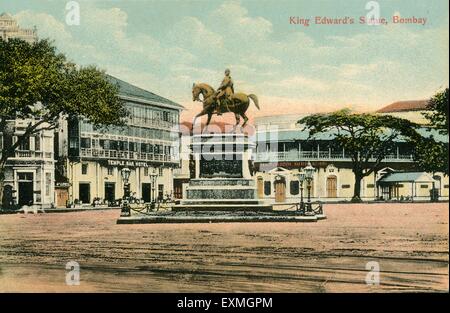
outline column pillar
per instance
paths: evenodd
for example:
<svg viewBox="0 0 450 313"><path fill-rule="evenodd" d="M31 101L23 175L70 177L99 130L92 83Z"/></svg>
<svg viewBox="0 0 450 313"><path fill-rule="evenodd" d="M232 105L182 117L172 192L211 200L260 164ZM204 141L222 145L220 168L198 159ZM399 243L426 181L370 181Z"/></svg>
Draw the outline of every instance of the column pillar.
<svg viewBox="0 0 450 313"><path fill-rule="evenodd" d="M200 154L196 153L195 155L194 153L195 167L195 177L197 180L200 176Z"/></svg>

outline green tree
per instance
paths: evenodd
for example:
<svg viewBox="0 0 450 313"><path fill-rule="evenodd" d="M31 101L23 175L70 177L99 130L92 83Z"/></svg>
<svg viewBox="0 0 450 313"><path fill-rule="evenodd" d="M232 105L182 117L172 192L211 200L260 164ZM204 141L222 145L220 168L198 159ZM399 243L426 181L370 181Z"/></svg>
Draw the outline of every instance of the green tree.
<svg viewBox="0 0 450 313"><path fill-rule="evenodd" d="M298 123L305 125L305 129L309 130L309 135L312 139L317 133L331 132L339 146L343 148L345 152L351 159L355 182L352 201L356 202L361 201L360 195L361 191L361 180L365 177L377 171L382 167L381 163L386 156L390 154L396 153L396 141L405 136L414 136L415 129L418 125L407 120L386 115L370 114L356 114L347 109L328 114L317 114L308 116L298 121Z"/></svg>
<svg viewBox="0 0 450 313"><path fill-rule="evenodd" d="M110 83L104 73L93 66L80 67L68 61L64 55L58 52L51 42L47 40L40 40L34 43L28 43L19 39L11 39L6 41L0 38L0 134L5 138L0 157L0 196L2 195L5 166L9 158L15 154L15 150L32 135L44 130L50 130L56 128L61 117L76 116L81 116L96 126L109 125L122 125L128 113L118 95L118 88ZM26 126L22 134L18 136L16 141L12 142L13 129L10 122L19 119L26 121Z"/></svg>
<svg viewBox="0 0 450 313"><path fill-rule="evenodd" d="M431 125L437 129L441 134L448 135L449 123L449 88L447 88L443 91L439 92L435 95L428 101L427 109L431 111L423 113L423 114L429 121Z"/></svg>
<svg viewBox="0 0 450 313"><path fill-rule="evenodd" d="M415 148L414 159L419 168L424 171L431 173L442 172L449 176L449 149L448 142L438 141L436 140L434 135L430 135L429 137L422 136L418 137L412 137L411 141Z"/></svg>
<svg viewBox="0 0 450 313"><path fill-rule="evenodd" d="M415 147L415 160L420 168L425 171L433 173L438 172L442 172L449 176L449 145L448 141L449 113L449 99L448 97L449 91L448 87L443 91L439 92L428 101L427 107L429 111L422 113L428 119L430 128L421 136L410 137L410 140Z"/></svg>

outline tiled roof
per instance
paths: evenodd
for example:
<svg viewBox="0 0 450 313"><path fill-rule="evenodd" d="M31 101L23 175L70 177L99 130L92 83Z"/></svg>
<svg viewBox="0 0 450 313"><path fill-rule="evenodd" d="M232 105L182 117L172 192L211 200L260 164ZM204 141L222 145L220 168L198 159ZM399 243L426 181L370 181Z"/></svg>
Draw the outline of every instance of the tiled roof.
<svg viewBox="0 0 450 313"><path fill-rule="evenodd" d="M124 96L126 96L141 99L147 101L155 102L160 104L164 104L176 107L181 109L185 108L183 106L170 100L143 89L121 80L117 78L107 74L107 77L111 83L118 85L119 89L119 93Z"/></svg>
<svg viewBox="0 0 450 313"><path fill-rule="evenodd" d="M413 100L409 101L401 101L395 102L382 108L377 111L377 113L391 113L396 112L413 111L426 110L427 106L428 100Z"/></svg>

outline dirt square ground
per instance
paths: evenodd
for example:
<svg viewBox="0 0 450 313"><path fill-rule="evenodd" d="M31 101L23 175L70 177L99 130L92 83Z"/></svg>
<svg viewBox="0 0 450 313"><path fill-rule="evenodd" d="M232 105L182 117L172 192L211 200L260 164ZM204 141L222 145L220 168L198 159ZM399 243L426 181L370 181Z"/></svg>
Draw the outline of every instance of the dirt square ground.
<svg viewBox="0 0 450 313"><path fill-rule="evenodd" d="M0 215L0 292L175 292L412 292L448 292L449 245L448 203L412 203L406 204L325 204L326 220L315 223L244 223L116 225L119 210L112 210L63 213ZM66 285L66 264L69 260L80 264L80 286ZM380 269L380 285L366 285L367 272L367 262L377 262Z"/></svg>

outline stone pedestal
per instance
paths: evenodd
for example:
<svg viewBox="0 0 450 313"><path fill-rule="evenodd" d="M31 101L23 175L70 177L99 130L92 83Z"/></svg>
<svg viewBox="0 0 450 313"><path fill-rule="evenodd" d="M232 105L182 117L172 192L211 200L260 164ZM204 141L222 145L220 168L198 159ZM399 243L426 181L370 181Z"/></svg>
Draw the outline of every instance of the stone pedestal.
<svg viewBox="0 0 450 313"><path fill-rule="evenodd" d="M254 143L250 141L247 135L230 133L231 134L208 134L194 135L190 146L192 155L195 162L195 178L191 179L186 191L186 198L181 201L180 205L173 207L174 211L196 210L209 211L272 211L272 206L264 203L262 200L258 200L255 181L252 177L251 168L251 157L254 147Z"/></svg>

